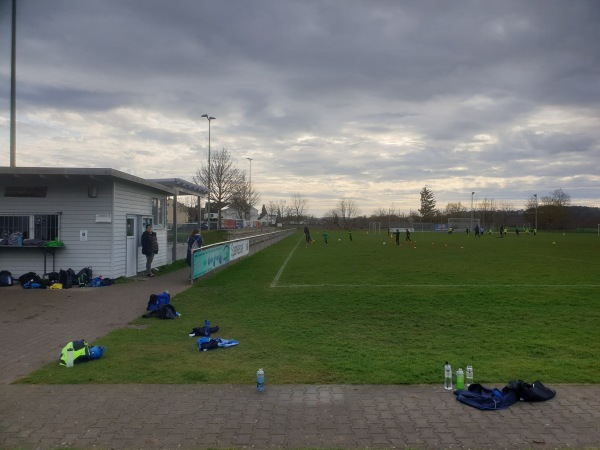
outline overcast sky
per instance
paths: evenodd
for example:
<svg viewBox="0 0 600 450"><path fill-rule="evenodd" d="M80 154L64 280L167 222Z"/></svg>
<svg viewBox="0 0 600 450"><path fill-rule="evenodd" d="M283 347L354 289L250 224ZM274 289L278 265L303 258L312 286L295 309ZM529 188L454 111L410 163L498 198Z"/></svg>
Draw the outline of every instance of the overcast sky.
<svg viewBox="0 0 600 450"><path fill-rule="evenodd" d="M201 114L217 117L211 124L211 152L227 147L238 167L251 173L252 185L261 195L260 205L302 194L308 199L309 212L320 217L345 198L354 200L364 215L379 209L407 212L420 208L419 191L426 185L433 191L439 208L456 201L470 206L472 191L476 202L485 198L509 203L520 209L535 192L541 197L561 187L577 205L600 206L600 0L568 0L474 1L326 0L301 1L271 0L17 0L17 166L109 167L145 178L191 178L208 156L208 122ZM10 166L10 84L11 0L0 0L0 166Z"/></svg>

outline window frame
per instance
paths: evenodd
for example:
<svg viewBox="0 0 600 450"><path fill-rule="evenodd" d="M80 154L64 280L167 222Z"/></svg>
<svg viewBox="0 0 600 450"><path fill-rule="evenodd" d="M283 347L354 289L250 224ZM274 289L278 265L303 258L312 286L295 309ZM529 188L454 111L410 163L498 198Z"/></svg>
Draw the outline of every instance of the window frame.
<svg viewBox="0 0 600 450"><path fill-rule="evenodd" d="M29 239L37 239L45 241L57 240L61 240L61 213L57 212L50 213L36 212L2 212L0 215L0 239L7 239L12 234L16 232L20 232L24 234L24 238ZM16 226L21 229L15 229Z"/></svg>

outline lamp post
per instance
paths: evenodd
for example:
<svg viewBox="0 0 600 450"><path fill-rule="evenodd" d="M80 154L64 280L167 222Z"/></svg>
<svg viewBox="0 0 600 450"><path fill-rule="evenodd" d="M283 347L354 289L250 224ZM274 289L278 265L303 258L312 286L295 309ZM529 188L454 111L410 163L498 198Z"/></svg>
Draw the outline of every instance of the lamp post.
<svg viewBox="0 0 600 450"><path fill-rule="evenodd" d="M207 212L207 230L210 230L210 226L211 212L210 206L211 184L211 160L210 156L211 150L211 121L215 119L215 117L210 116L206 114L201 115L208 120L209 127L208 152L208 189Z"/></svg>
<svg viewBox="0 0 600 450"><path fill-rule="evenodd" d="M471 217L470 230L474 229L473 228L473 197L475 193L476 192L472 192L471 195Z"/></svg>
<svg viewBox="0 0 600 450"><path fill-rule="evenodd" d="M11 55L11 83L10 116L10 167L16 167L16 0L12 0L12 32Z"/></svg>
<svg viewBox="0 0 600 450"><path fill-rule="evenodd" d="M535 233L537 233L538 221L538 198L537 194L534 194L535 200Z"/></svg>
<svg viewBox="0 0 600 450"><path fill-rule="evenodd" d="M248 215L248 219L251 220L251 208L250 201L252 193L251 191L252 187L251 182L251 173L252 161L253 159L249 157L245 158L249 161L249 181L248 200L248 204L249 208Z"/></svg>

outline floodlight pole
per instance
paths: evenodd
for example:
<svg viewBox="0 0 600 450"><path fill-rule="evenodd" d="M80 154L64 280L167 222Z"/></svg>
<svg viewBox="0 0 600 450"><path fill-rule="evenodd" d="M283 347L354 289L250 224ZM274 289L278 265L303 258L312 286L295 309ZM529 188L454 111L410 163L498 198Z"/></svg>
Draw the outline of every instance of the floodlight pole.
<svg viewBox="0 0 600 450"><path fill-rule="evenodd" d="M11 56L11 84L10 117L10 167L16 167L16 0L12 0L12 33Z"/></svg>
<svg viewBox="0 0 600 450"><path fill-rule="evenodd" d="M476 192L472 192L471 195L471 216L470 227L470 231L472 231L473 227L473 197L475 193Z"/></svg>
<svg viewBox="0 0 600 450"><path fill-rule="evenodd" d="M215 119L215 117L210 116L206 114L201 115L208 120L209 127L208 152L208 189L207 212L207 230L211 231L210 230L211 209L210 208L211 184L211 159L210 154L211 156L211 121Z"/></svg>
<svg viewBox="0 0 600 450"><path fill-rule="evenodd" d="M251 183L251 172L252 162L253 158L248 157L246 158L249 162L249 182L248 201L249 210L248 212L248 216L249 222L251 219L251 207L250 203L252 191L251 193L252 186Z"/></svg>
<svg viewBox="0 0 600 450"><path fill-rule="evenodd" d="M538 220L538 198L537 194L534 194L535 200L535 230L537 234Z"/></svg>

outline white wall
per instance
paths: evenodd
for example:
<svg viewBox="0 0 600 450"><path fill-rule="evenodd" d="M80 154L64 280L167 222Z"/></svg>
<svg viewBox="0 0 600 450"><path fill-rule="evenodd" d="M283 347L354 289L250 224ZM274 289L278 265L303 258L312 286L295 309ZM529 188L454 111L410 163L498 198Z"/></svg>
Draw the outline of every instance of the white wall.
<svg viewBox="0 0 600 450"><path fill-rule="evenodd" d="M126 275L126 214L152 217L152 197L165 197L164 193L144 186L111 179L104 181L76 177L47 180L42 178L32 183L31 178L21 184L27 186L47 186L47 196L43 198L23 197L25 198L0 197L0 211L4 214L54 214L61 212L60 239L66 246L55 250L55 271L71 268L77 272L84 267L92 267L93 275L114 278ZM31 270L41 276L44 272L43 255L41 248L14 248L0 246L0 270L9 270L15 278ZM155 227L159 242L159 254L155 256L153 267L167 264L166 254L172 250L167 247L167 233L165 227ZM145 258L138 245L138 271L143 271L145 267ZM92 198L88 196L88 186L97 187L97 197ZM104 223L97 221L97 215L110 216L110 222ZM52 271L52 255L47 255L47 272ZM11 187L19 185L18 177L10 180ZM86 231L87 240L80 240L81 231ZM0 190L3 191L6 181L0 181Z"/></svg>

